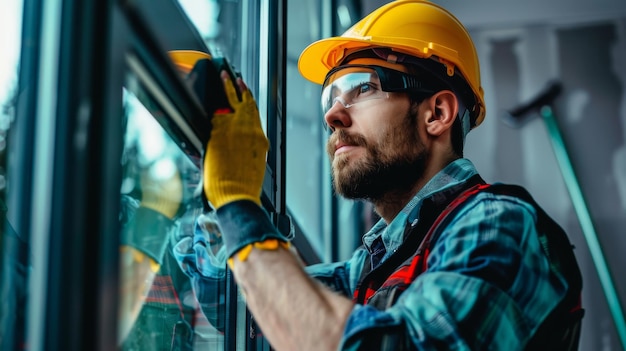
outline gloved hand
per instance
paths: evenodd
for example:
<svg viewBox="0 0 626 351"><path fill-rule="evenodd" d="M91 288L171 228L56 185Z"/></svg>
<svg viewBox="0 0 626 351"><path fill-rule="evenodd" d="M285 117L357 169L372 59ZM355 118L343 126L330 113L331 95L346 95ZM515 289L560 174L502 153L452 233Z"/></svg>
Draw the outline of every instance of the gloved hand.
<svg viewBox="0 0 626 351"><path fill-rule="evenodd" d="M164 158L154 162L146 171L142 172L140 180L141 184L141 194L142 194L140 206L152 209L162 214L172 220L179 211L183 198L183 184L175 163L170 158Z"/></svg>
<svg viewBox="0 0 626 351"><path fill-rule="evenodd" d="M173 237L176 241L173 247L173 254L180 268L190 279L196 297L205 316L214 327L220 331L224 331L225 300L226 268L226 253L221 240L221 235L214 211L200 216L195 221L193 232L189 230L181 230Z"/></svg>
<svg viewBox="0 0 626 351"><path fill-rule="evenodd" d="M283 242L289 241L272 224L261 205L260 198L265 170L266 155L269 143L262 129L256 104L250 92L240 79L237 80L243 100L239 101L235 88L228 75L223 71L221 75L230 106L235 110L231 113L215 113L212 120L212 129L204 160L204 187L207 198L215 209L223 238L226 254L228 258L248 245L273 239Z"/></svg>
<svg viewBox="0 0 626 351"><path fill-rule="evenodd" d="M122 235L122 244L133 248L146 256L151 258L158 268L162 262L167 244L167 238L175 223L174 218L181 208L183 197L183 186L181 178L175 163L170 158L164 158L155 162L142 172L140 179L141 185L141 200L139 206L124 228Z"/></svg>
<svg viewBox="0 0 626 351"><path fill-rule="evenodd" d="M237 81L243 99L239 101L234 85L226 73L222 72L221 76L226 94L234 112L230 113L215 113L212 120L212 127L210 139L207 146L204 159L204 188L207 198L214 208L217 209L228 203L239 200L251 200L260 206L260 198L265 170L266 154L269 147L269 143L262 129L258 110L254 98L239 77Z"/></svg>

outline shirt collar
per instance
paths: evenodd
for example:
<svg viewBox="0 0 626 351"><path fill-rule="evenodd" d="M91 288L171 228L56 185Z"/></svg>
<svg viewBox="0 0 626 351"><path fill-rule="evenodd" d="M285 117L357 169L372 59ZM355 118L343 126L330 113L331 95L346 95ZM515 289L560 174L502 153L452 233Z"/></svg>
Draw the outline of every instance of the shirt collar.
<svg viewBox="0 0 626 351"><path fill-rule="evenodd" d="M450 163L433 177L428 182L409 202L388 225L383 219L379 220L362 238L364 244L368 250L375 239L382 236L382 240L388 253L393 252L402 242L405 227L418 220L418 215L423 200L435 193L441 191L465 181L477 173L476 168L470 160L464 158L460 158Z"/></svg>

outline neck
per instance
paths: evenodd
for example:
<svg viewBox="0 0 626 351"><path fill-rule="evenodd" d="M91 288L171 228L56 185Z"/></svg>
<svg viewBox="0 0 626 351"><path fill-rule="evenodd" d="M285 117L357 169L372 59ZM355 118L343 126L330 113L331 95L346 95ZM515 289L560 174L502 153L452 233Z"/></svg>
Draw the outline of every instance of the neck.
<svg viewBox="0 0 626 351"><path fill-rule="evenodd" d="M372 200L376 212L388 225L397 215L415 195L420 190L422 186L415 186L409 191L401 191L399 190L387 193L378 199Z"/></svg>
<svg viewBox="0 0 626 351"><path fill-rule="evenodd" d="M426 169L422 177L416 180L410 189L398 189L385 193L379 198L371 200L377 214L389 224L408 203L433 177L450 163L459 158L458 156L452 156L443 158L429 162L430 167Z"/></svg>

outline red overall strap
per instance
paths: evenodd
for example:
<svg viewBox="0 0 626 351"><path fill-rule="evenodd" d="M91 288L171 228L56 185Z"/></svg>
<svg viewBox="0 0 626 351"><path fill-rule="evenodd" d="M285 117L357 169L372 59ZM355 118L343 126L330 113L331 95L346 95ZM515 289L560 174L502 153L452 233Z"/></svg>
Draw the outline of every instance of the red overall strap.
<svg viewBox="0 0 626 351"><path fill-rule="evenodd" d="M556 274L562 275L568 283L568 290L566 296L542 323L524 350L577 350L580 336L581 322L585 312L581 304L582 276L574 254L572 246L566 233L536 202L528 192L520 186L505 184L485 184L481 182L464 190L443 194L437 199L432 198L427 209L425 198L419 222L405 234L405 241L393 254L378 266L366 271L370 258L365 263L361 278L353 297L356 303L367 304L383 311L393 305L402 292L422 273L427 270L427 262L431 247L438 239L442 231L455 216L458 209L471 197L480 192L484 192L515 197L532 205L537 213L537 229L540 236L546 239L542 241L542 248ZM454 198L446 206L447 198Z"/></svg>
<svg viewBox="0 0 626 351"><path fill-rule="evenodd" d="M417 272L418 275L427 269L427 258L431 248L431 242L433 238L433 235L437 230L441 224L448 216L452 212L467 200L467 199L481 191L491 186L490 184L478 184L465 191L452 201L437 218L429 230L418 250L418 252L423 252L423 265L421 268L420 272Z"/></svg>
<svg viewBox="0 0 626 351"><path fill-rule="evenodd" d="M436 218L421 242L417 250L410 261L406 261L401 265L389 276L385 280L381 286L379 281L372 280L365 286L359 285L355 291L353 297L353 301L367 304L371 297L378 291L388 289L395 287L398 291L394 294L397 298L398 293L404 291L416 278L419 275L427 269L427 259L430 252L431 242L435 233L440 225L448 216L452 212L460 205L464 203L468 198L490 186L489 184L477 184L464 191L451 202L445 208ZM362 291L365 287L366 290L364 296Z"/></svg>

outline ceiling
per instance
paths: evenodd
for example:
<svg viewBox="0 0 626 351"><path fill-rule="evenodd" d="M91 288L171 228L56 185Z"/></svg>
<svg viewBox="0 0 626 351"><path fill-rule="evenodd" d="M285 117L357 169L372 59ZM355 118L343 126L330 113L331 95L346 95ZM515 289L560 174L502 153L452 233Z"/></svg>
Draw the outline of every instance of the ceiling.
<svg viewBox="0 0 626 351"><path fill-rule="evenodd" d="M626 1L622 0L540 0L474 0L470 1L464 0L431 0L448 9L464 23L469 30L473 28L485 28L492 27L496 28L511 27L522 25L543 24L549 23L554 24L590 22L612 18L624 18L626 14ZM390 1L386 0L361 0L363 10L365 14Z"/></svg>

